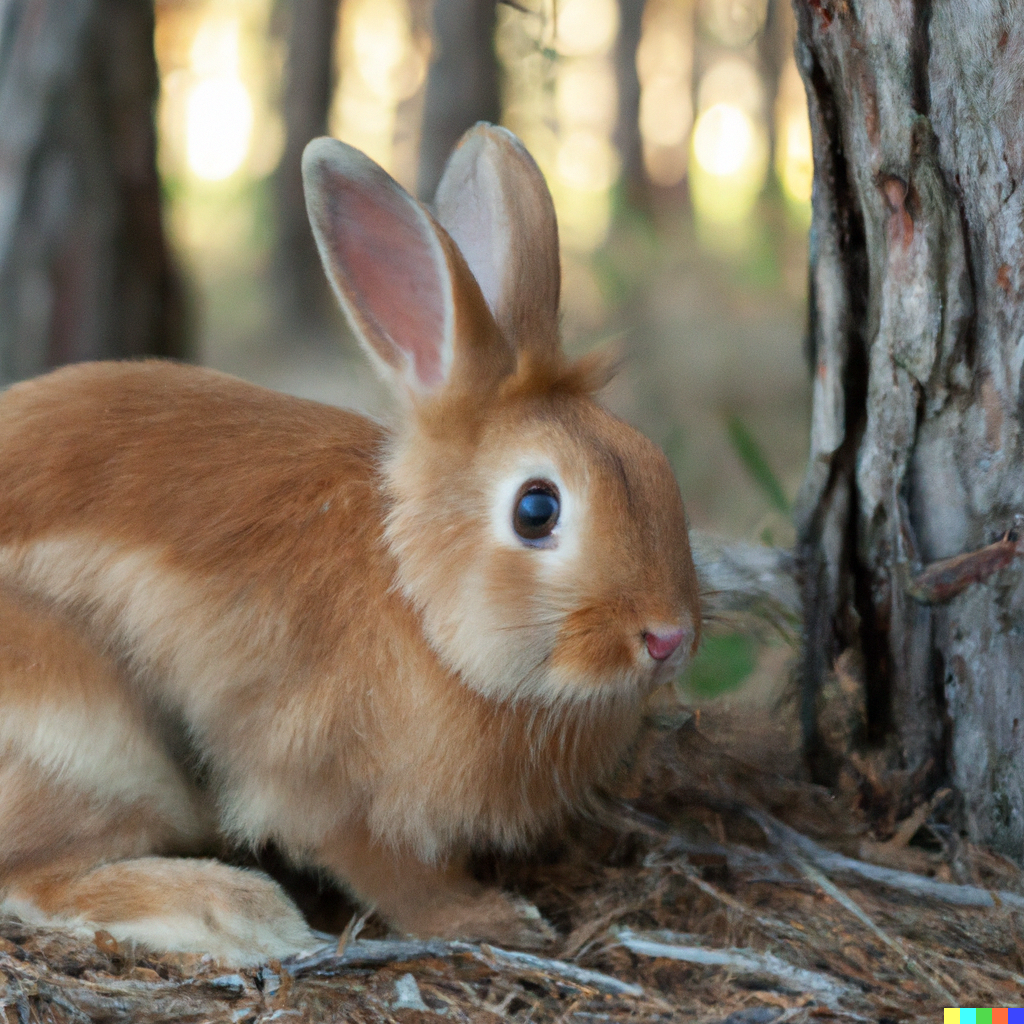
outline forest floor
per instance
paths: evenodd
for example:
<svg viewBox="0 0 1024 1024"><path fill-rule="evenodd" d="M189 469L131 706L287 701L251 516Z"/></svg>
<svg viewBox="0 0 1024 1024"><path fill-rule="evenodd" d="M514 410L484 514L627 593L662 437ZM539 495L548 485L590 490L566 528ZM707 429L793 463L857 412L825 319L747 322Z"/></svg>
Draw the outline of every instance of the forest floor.
<svg viewBox="0 0 1024 1024"><path fill-rule="evenodd" d="M1024 877L1016 865L967 843L941 823L943 793L879 835L866 819L861 798L846 797L742 763L709 740L693 721L655 733L622 798L608 804L602 819L581 824L574 835L530 860L481 863L480 873L532 899L558 932L558 940L540 955L458 943L392 939L372 917L340 950L336 940L306 955L255 969L230 971L201 956L157 956L122 947L104 932L88 943L8 920L0 923L0 1017L5 1024L73 1021L147 1022L481 1022L689 1021L740 1024L823 1021L937 1021L943 1006L1004 1006L1024 1003Z"/></svg>

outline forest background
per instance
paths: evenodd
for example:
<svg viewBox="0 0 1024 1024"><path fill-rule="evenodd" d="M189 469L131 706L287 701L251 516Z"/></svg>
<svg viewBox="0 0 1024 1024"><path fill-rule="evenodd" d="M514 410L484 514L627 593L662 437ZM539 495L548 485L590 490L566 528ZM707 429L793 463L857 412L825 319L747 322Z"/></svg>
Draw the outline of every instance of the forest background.
<svg viewBox="0 0 1024 1024"><path fill-rule="evenodd" d="M0 384L76 359L161 354L189 358L285 391L378 413L387 402L334 307L310 239L298 170L304 142L326 131L366 151L408 188L429 200L446 156L464 129L479 119L500 121L519 133L544 170L556 201L562 239L564 335L572 352L611 342L623 349L625 367L607 394L609 405L664 447L674 465L694 528L790 548L795 538L789 510L808 458L810 384L804 348L812 159L806 100L793 52L796 22L787 0L541 0L526 4L448 0L158 0L153 8L126 0L77 0L64 4L10 0L0 14ZM760 642L746 632L712 627L702 658L685 685L696 702L759 679L751 713L776 712L797 766L792 702L782 708L793 650L783 641Z"/></svg>

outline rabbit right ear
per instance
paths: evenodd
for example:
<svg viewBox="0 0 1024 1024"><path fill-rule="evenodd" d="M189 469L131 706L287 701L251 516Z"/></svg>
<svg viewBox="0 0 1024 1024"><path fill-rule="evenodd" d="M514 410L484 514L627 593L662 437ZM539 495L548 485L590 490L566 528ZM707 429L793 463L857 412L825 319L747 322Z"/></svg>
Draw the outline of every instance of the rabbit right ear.
<svg viewBox="0 0 1024 1024"><path fill-rule="evenodd" d="M558 314L560 283L559 241L554 206L542 172L518 138L507 129L482 122L467 131L449 159L437 190L435 205L437 219L455 241L480 286L485 299L508 342L519 348L549 349L558 347Z"/></svg>
<svg viewBox="0 0 1024 1024"><path fill-rule="evenodd" d="M308 214L325 270L351 326L385 375L417 396L431 395L444 386L452 374L455 345L455 304L452 270L439 234L427 212L378 165L358 150L332 138L318 138L308 144L303 154L302 169Z"/></svg>

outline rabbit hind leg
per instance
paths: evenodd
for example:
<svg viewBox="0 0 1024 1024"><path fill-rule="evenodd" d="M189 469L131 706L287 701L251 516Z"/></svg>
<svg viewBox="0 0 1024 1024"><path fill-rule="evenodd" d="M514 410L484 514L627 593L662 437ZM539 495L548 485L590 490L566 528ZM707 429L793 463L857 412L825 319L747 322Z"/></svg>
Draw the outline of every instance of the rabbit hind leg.
<svg viewBox="0 0 1024 1024"><path fill-rule="evenodd" d="M215 824L206 800L172 759L138 695L113 660L96 651L74 626L51 611L0 587L0 889L13 873L57 861L94 862L162 852L200 852L215 838Z"/></svg>
<svg viewBox="0 0 1024 1024"><path fill-rule="evenodd" d="M0 588L0 910L33 922L59 924L89 934L102 927L120 940L138 942L155 949L208 952L237 966L310 946L311 936L296 908L267 876L209 861L187 860L155 855L205 853L214 846L218 834L208 801L178 768L117 664L93 649L73 626L50 611Z"/></svg>

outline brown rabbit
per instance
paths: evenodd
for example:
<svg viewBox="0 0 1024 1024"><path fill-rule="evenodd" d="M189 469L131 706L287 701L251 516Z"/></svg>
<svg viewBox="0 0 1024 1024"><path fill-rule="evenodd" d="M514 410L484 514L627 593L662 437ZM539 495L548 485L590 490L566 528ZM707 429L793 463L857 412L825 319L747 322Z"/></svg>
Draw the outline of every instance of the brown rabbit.
<svg viewBox="0 0 1024 1024"><path fill-rule="evenodd" d="M347 411L277 394L212 371L156 362L81 364L11 388L0 398L0 895L8 912L166 950L204 951L239 965L301 949L314 941L298 910L266 875L195 856L272 842L296 864L323 869L402 932L532 945L546 933L536 910L471 880L462 864L474 848L519 848L581 808L611 779L637 734L644 697L675 674L698 640L698 592L679 492L663 454L591 397L603 376L596 362L567 362L558 339L559 254L554 210L541 174L519 142L505 130L481 124L468 133L445 170L434 217L363 154L333 139L312 141L302 161L311 221L329 278L359 339L403 401L393 429Z"/></svg>

